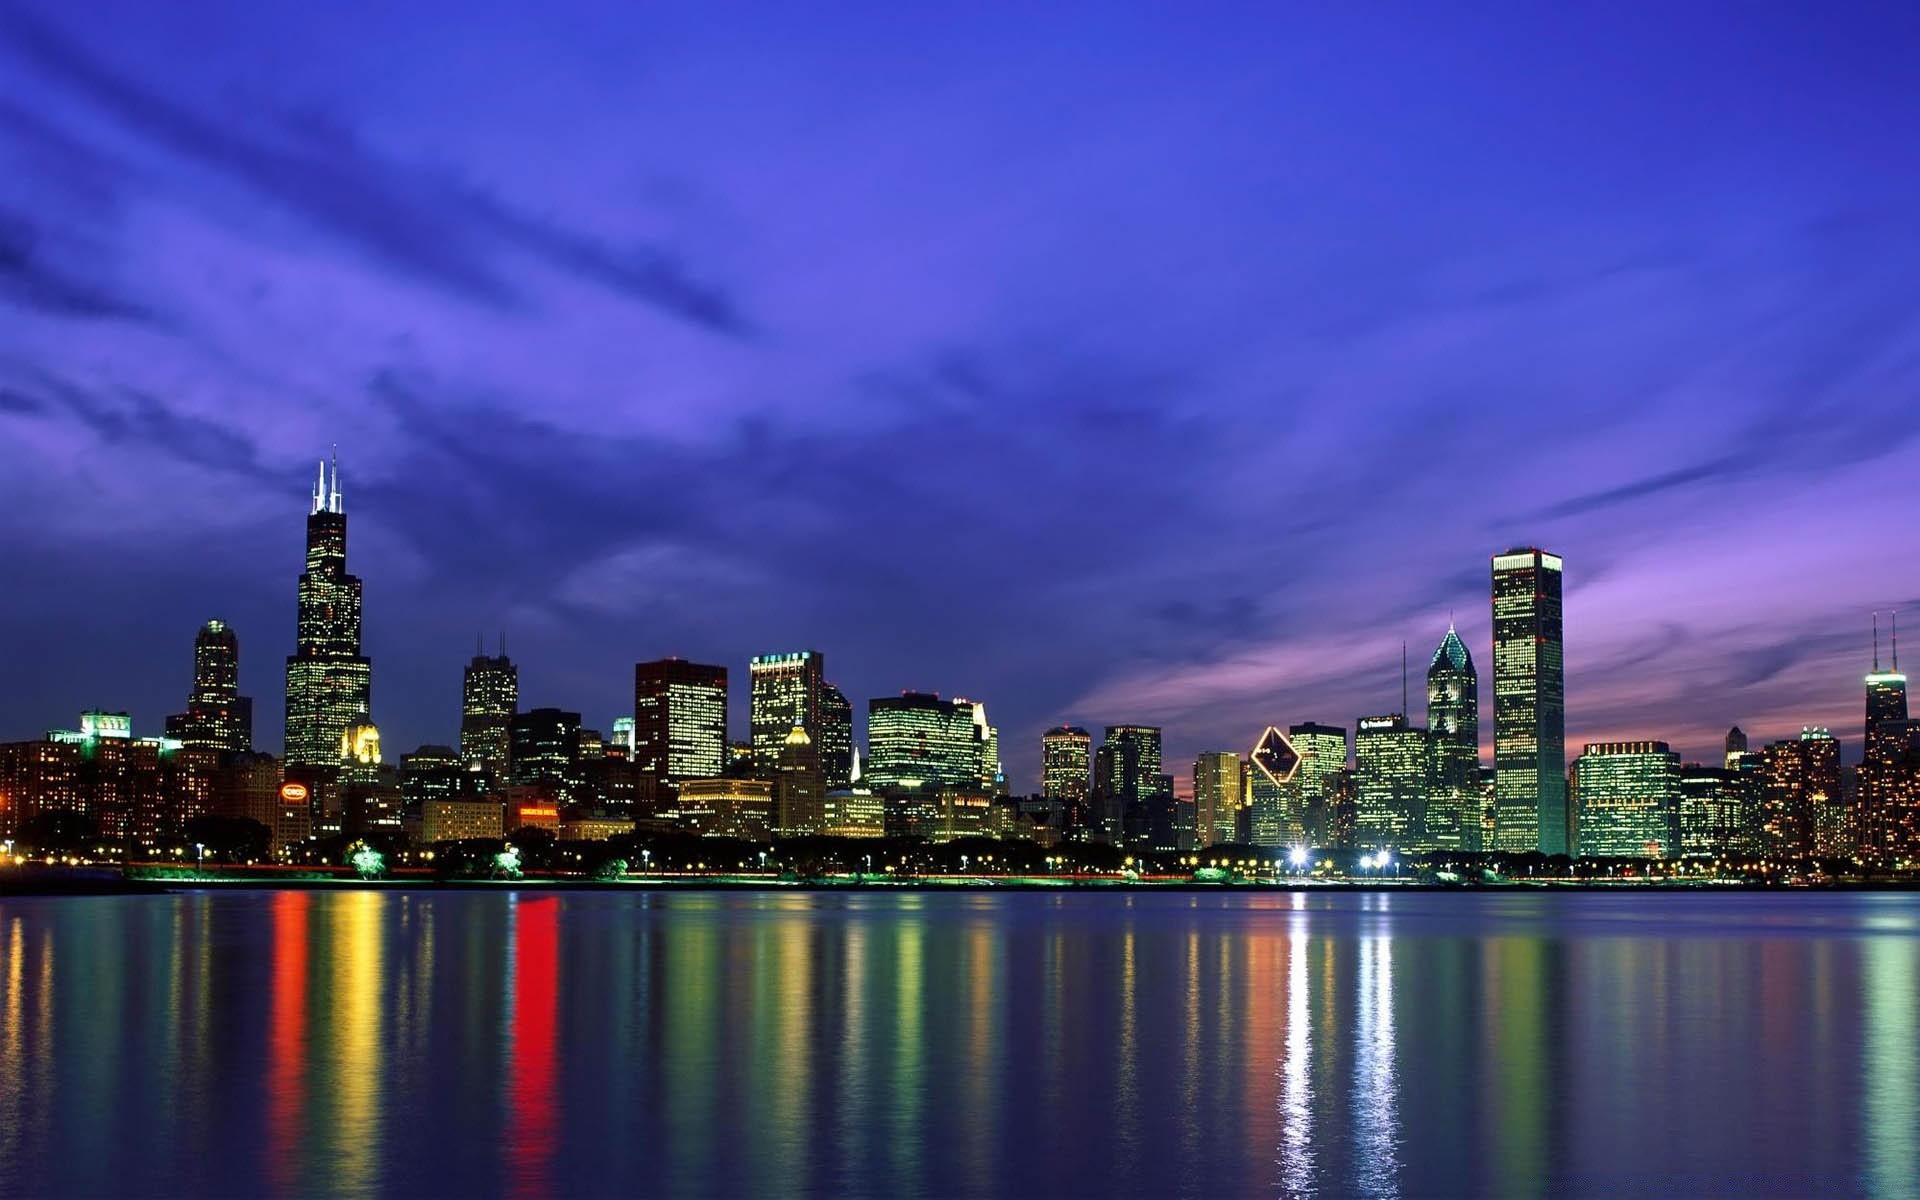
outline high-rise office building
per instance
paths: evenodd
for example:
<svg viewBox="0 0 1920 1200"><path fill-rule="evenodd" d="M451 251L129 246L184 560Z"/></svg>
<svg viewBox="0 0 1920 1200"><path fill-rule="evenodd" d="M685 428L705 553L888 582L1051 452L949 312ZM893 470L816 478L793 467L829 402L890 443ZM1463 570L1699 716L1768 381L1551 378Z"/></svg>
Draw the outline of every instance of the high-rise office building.
<svg viewBox="0 0 1920 1200"><path fill-rule="evenodd" d="M1226 751L1208 751L1198 755L1193 767L1193 785L1196 839L1196 847L1203 848L1235 840L1237 836L1236 823L1243 787L1243 763L1238 754Z"/></svg>
<svg viewBox="0 0 1920 1200"><path fill-rule="evenodd" d="M1129 805L1142 805L1157 793L1162 770L1162 740L1160 727L1138 725L1106 726L1104 741L1094 759L1094 794L1092 819L1099 834L1112 844L1122 844L1125 839L1125 819Z"/></svg>
<svg viewBox="0 0 1920 1200"><path fill-rule="evenodd" d="M822 765L819 751L805 730L796 724L783 748L777 770L775 798L775 832L783 836L798 836L824 833L826 821Z"/></svg>
<svg viewBox="0 0 1920 1200"><path fill-rule="evenodd" d="M1749 754L1749 741L1743 730L1738 725L1731 727L1724 741L1724 766L1728 769L1736 769L1740 759Z"/></svg>
<svg viewBox="0 0 1920 1200"><path fill-rule="evenodd" d="M1890 668L1882 671L1875 614L1873 669L1866 677L1866 700L1862 762L1859 771L1859 839L1864 858L1883 866L1920 857L1920 724L1909 719L1907 678L1898 668L1896 627Z"/></svg>
<svg viewBox="0 0 1920 1200"><path fill-rule="evenodd" d="M515 785L552 785L558 798L567 802L576 800L582 779L580 770L581 714L556 708L536 708L515 715L509 724L511 782Z"/></svg>
<svg viewBox="0 0 1920 1200"><path fill-rule="evenodd" d="M874 791L895 788L915 790L942 787L981 790L985 752L983 707L963 699L944 700L935 694L910 692L870 700L867 725L868 753L862 782Z"/></svg>
<svg viewBox="0 0 1920 1200"><path fill-rule="evenodd" d="M1509 550L1492 558L1492 627L1494 655L1495 743L1495 849L1505 852L1568 853L1566 789L1564 667L1562 619L1563 565L1561 558L1534 548Z"/></svg>
<svg viewBox="0 0 1920 1200"><path fill-rule="evenodd" d="M371 664L361 651L362 580L346 572L347 531L336 461L330 471L323 462L307 522L305 569L298 580L296 651L286 662L285 760L290 768L337 768L341 737L349 725L369 715Z"/></svg>
<svg viewBox="0 0 1920 1200"><path fill-rule="evenodd" d="M1478 695L1477 676L1470 654L1451 623L1446 634L1433 655L1427 673L1427 717L1431 778L1425 811L1423 841L1434 848L1476 851L1481 848L1478 793L1479 751Z"/></svg>
<svg viewBox="0 0 1920 1200"><path fill-rule="evenodd" d="M1042 736L1042 766L1041 793L1046 798L1059 801L1076 808L1085 806L1091 785L1092 738L1087 730L1071 726L1059 726L1047 730Z"/></svg>
<svg viewBox="0 0 1920 1200"><path fill-rule="evenodd" d="M853 710L850 703L842 690L829 681L822 684L820 716L813 742L818 748L825 787L831 792L852 787L855 767Z"/></svg>
<svg viewBox="0 0 1920 1200"><path fill-rule="evenodd" d="M1747 852L1746 833L1755 792L1752 786L1753 774L1734 767L1718 767L1688 764L1678 770L1678 853L1684 857L1715 857L1739 855Z"/></svg>
<svg viewBox="0 0 1920 1200"><path fill-rule="evenodd" d="M1346 729L1307 721L1288 726L1288 741L1300 757L1301 763L1289 787L1292 793L1290 803L1301 825L1303 839L1312 845L1329 846L1336 844L1332 806L1340 775L1347 767L1348 751Z"/></svg>
<svg viewBox="0 0 1920 1200"><path fill-rule="evenodd" d="M223 620L208 620L195 637L193 686L185 712L167 718L166 734L186 746L207 748L226 753L245 753L251 750L252 724L252 700L239 695L239 649L237 635Z"/></svg>
<svg viewBox="0 0 1920 1200"><path fill-rule="evenodd" d="M1762 751L1763 771L1758 839L1760 851L1772 857L1790 859L1811 856L1816 850L1815 834L1821 808L1843 802L1840 743L1827 729L1808 726L1797 739L1772 742Z"/></svg>
<svg viewBox="0 0 1920 1200"><path fill-rule="evenodd" d="M636 768L652 782L657 795L687 779L717 778L723 774L727 759L727 722L728 680L726 667L671 658L640 663L635 666L633 737Z"/></svg>
<svg viewBox="0 0 1920 1200"><path fill-rule="evenodd" d="M1586 746L1574 767L1575 831L1574 853L1588 857L1675 857L1679 852L1681 785L1679 759L1663 741L1593 743Z"/></svg>
<svg viewBox="0 0 1920 1200"><path fill-rule="evenodd" d="M509 774L510 724L518 712L518 687L517 668L506 655L503 639L499 654L491 657L477 651L463 672L460 756L464 770L486 774L496 781L504 781Z"/></svg>
<svg viewBox="0 0 1920 1200"><path fill-rule="evenodd" d="M774 779L780 754L793 727L800 726L812 737L819 735L825 687L823 654L815 649L755 656L750 661L750 733L754 770L764 778Z"/></svg>
<svg viewBox="0 0 1920 1200"><path fill-rule="evenodd" d="M1354 739L1354 780L1358 845L1369 848L1425 849L1432 847L1423 833L1429 773L1427 731L1410 725L1402 712L1359 718Z"/></svg>

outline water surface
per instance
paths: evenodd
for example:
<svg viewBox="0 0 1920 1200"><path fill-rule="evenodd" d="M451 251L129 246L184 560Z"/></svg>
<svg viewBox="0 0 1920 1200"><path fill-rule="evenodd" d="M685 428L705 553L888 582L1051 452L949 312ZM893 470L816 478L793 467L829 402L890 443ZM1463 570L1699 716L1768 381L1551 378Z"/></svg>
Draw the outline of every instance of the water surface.
<svg viewBox="0 0 1920 1200"><path fill-rule="evenodd" d="M1920 897L1902 895L1631 893L512 893L363 890L0 900L0 1177L8 1194L211 1195L1437 1195L1488 1194L1915 1195L1920 1166Z"/></svg>

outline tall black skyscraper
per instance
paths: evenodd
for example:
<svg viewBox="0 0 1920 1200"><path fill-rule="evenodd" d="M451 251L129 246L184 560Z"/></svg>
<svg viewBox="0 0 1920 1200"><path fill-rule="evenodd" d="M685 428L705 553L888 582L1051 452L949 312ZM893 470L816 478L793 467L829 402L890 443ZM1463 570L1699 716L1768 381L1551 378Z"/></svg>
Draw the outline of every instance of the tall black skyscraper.
<svg viewBox="0 0 1920 1200"><path fill-rule="evenodd" d="M166 723L167 734L188 746L205 747L232 753L245 753L251 750L252 720L251 699L239 695L239 647L236 633L224 622L217 619L206 622L195 638L193 686L186 711L169 717Z"/></svg>
<svg viewBox="0 0 1920 1200"><path fill-rule="evenodd" d="M490 656L478 651L465 669L463 675L462 717L460 729L460 756L462 768L471 772L483 772L500 781L508 776L510 756L510 724L518 709L517 669L505 653L503 637L499 655Z"/></svg>
<svg viewBox="0 0 1920 1200"><path fill-rule="evenodd" d="M1890 668L1882 670L1876 614L1872 670L1865 678L1866 692L1863 757L1859 773L1859 840L1866 857L1878 863L1898 862L1920 853L1920 725L1909 719L1907 678L1898 668L1896 626Z"/></svg>
<svg viewBox="0 0 1920 1200"><path fill-rule="evenodd" d="M299 580L295 653L287 659L285 758L289 767L336 767L340 761L342 737L350 724L369 715L371 662L361 652L362 580L346 572L347 524L343 509L336 461L331 468L322 463L307 522L306 567Z"/></svg>
<svg viewBox="0 0 1920 1200"><path fill-rule="evenodd" d="M1443 848L1481 849L1481 820L1478 779L1478 679L1470 654L1452 624L1432 657L1427 674L1427 719L1432 775L1427 804L1424 836L1426 843Z"/></svg>
<svg viewBox="0 0 1920 1200"><path fill-rule="evenodd" d="M823 786L828 791L848 788L852 785L854 762L854 733L852 708L843 691L829 681L822 684L819 724L814 743L819 755Z"/></svg>
<svg viewBox="0 0 1920 1200"><path fill-rule="evenodd" d="M1562 621L1562 559L1535 548L1524 548L1492 557L1492 626L1494 653L1495 745L1495 850L1512 853L1568 853L1564 659Z"/></svg>

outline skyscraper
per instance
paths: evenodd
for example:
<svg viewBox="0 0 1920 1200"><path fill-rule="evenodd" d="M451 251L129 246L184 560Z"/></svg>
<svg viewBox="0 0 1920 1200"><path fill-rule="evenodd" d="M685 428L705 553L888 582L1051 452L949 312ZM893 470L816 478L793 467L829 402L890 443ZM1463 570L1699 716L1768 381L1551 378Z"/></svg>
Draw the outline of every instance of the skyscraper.
<svg viewBox="0 0 1920 1200"><path fill-rule="evenodd" d="M1071 806L1083 806L1088 798L1091 781L1092 738L1087 730L1071 726L1059 726L1047 730L1042 737L1042 795L1049 799L1062 801Z"/></svg>
<svg viewBox="0 0 1920 1200"><path fill-rule="evenodd" d="M221 620L208 620L195 637L193 685L186 711L167 718L166 733L186 746L208 748L227 753L245 753L251 750L252 718L251 699L238 695L239 653L237 634Z"/></svg>
<svg viewBox="0 0 1920 1200"><path fill-rule="evenodd" d="M822 684L820 715L814 741L819 751L824 786L828 792L852 787L854 765L854 727L852 707L843 691L829 681Z"/></svg>
<svg viewBox="0 0 1920 1200"><path fill-rule="evenodd" d="M1663 741L1589 743L1575 763L1575 854L1591 857L1677 857L1680 851L1681 776L1678 756Z"/></svg>
<svg viewBox="0 0 1920 1200"><path fill-rule="evenodd" d="M1424 841L1437 849L1480 850L1480 819L1478 795L1478 678L1469 652L1450 621L1448 631L1432 657L1427 674L1427 719L1431 774L1423 836Z"/></svg>
<svg viewBox="0 0 1920 1200"><path fill-rule="evenodd" d="M638 663L635 668L634 715L635 762L641 773L652 780L657 793L686 779L719 777L724 772L727 755L727 671L724 666L699 664L675 658Z"/></svg>
<svg viewBox="0 0 1920 1200"><path fill-rule="evenodd" d="M1197 848L1205 848L1219 843L1235 841L1236 836L1236 820L1243 787L1243 762L1236 753L1225 751L1208 751L1198 755L1193 767L1193 781Z"/></svg>
<svg viewBox="0 0 1920 1200"><path fill-rule="evenodd" d="M1429 771L1426 731L1410 725L1402 712L1359 718L1354 739L1354 772L1358 845L1375 848L1424 849L1431 845L1423 835Z"/></svg>
<svg viewBox="0 0 1920 1200"><path fill-rule="evenodd" d="M1094 821L1099 831L1113 844L1123 843L1125 817L1128 806L1143 804L1158 791L1162 768L1162 743L1160 727L1137 725L1106 726L1104 741L1094 759Z"/></svg>
<svg viewBox="0 0 1920 1200"><path fill-rule="evenodd" d="M1825 728L1807 727L1797 740L1771 742L1763 751L1764 773L1760 808L1759 837L1761 852L1777 858L1803 858L1816 852L1815 833L1822 808L1842 801L1840 743Z"/></svg>
<svg viewBox="0 0 1920 1200"><path fill-rule="evenodd" d="M505 653L503 640L500 653L492 657L478 651L465 669L463 675L460 757L464 770L487 773L496 780L504 780L509 772L510 724L518 712L518 690L517 669Z"/></svg>
<svg viewBox="0 0 1920 1200"><path fill-rule="evenodd" d="M782 749L777 774L775 796L775 832L785 837L824 833L825 823L824 791L821 759L818 749L803 728L795 725Z"/></svg>
<svg viewBox="0 0 1920 1200"><path fill-rule="evenodd" d="M537 708L516 715L509 724L511 782L516 785L553 784L560 798L568 802L574 801L580 788L581 714L554 708Z"/></svg>
<svg viewBox="0 0 1920 1200"><path fill-rule="evenodd" d="M1909 719L1906 676L1898 668L1896 626L1890 668L1881 670L1876 613L1874 626L1873 669L1865 678L1866 699L1862 764L1859 771L1860 815L1857 825L1865 856L1876 863L1891 864L1920 855L1920 724Z"/></svg>
<svg viewBox="0 0 1920 1200"><path fill-rule="evenodd" d="M1294 787L1304 760L1289 738L1276 727L1268 726L1248 755L1247 780L1244 789L1248 812L1245 822L1247 840L1254 846L1279 846L1294 843L1305 835Z"/></svg>
<svg viewBox="0 0 1920 1200"><path fill-rule="evenodd" d="M819 734L825 686L823 655L815 649L755 656L750 661L750 732L754 769L762 778L774 779L782 749L796 724L811 736Z"/></svg>
<svg viewBox="0 0 1920 1200"><path fill-rule="evenodd" d="M894 788L914 790L943 787L983 790L982 777L985 752L983 709L973 702L961 699L945 700L934 694L909 692L896 696L869 700L868 753L863 783L875 790Z"/></svg>
<svg viewBox="0 0 1920 1200"><path fill-rule="evenodd" d="M1495 849L1511 853L1567 854L1564 670L1562 622L1563 564L1560 558L1535 548L1514 549L1492 558L1492 598L1495 712Z"/></svg>
<svg viewBox="0 0 1920 1200"><path fill-rule="evenodd" d="M346 572L347 529L336 463L321 465L307 522L305 569L298 581L296 651L287 661L285 760L289 767L337 768L341 739L348 726L369 715L371 664L361 653L362 580Z"/></svg>
<svg viewBox="0 0 1920 1200"><path fill-rule="evenodd" d="M1301 764L1289 786L1292 794L1291 805L1302 827L1303 839L1315 845L1332 845L1336 843L1333 806L1341 775L1347 766L1348 752L1346 729L1307 721L1289 726L1287 739L1300 756Z"/></svg>

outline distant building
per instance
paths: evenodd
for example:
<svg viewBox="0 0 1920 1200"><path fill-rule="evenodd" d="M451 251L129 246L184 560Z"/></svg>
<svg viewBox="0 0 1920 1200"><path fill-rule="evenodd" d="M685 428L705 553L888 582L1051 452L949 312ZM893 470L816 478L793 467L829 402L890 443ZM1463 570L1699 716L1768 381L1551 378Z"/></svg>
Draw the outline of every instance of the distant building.
<svg viewBox="0 0 1920 1200"><path fill-rule="evenodd" d="M464 769L496 781L509 779L511 745L510 726L518 711L519 699L517 669L505 653L503 643L500 654L492 656L477 652L463 672L460 760Z"/></svg>
<svg viewBox="0 0 1920 1200"><path fill-rule="evenodd" d="M1134 725L1112 725L1105 728L1104 742L1094 756L1094 795L1091 803L1093 820L1098 836L1114 845L1124 844L1126 812L1129 806L1143 804L1159 791L1162 767L1162 730L1156 726Z"/></svg>
<svg viewBox="0 0 1920 1200"><path fill-rule="evenodd" d="M823 655L815 649L756 656L750 660L750 732L754 769L762 778L771 779L777 766L779 755L793 726L799 725L813 737L819 732L826 688Z"/></svg>
<svg viewBox="0 0 1920 1200"><path fill-rule="evenodd" d="M1197 848L1207 848L1216 844L1234 841L1237 835L1236 825L1243 785L1243 762L1237 754L1229 751L1208 751L1198 755L1193 767L1193 796Z"/></svg>
<svg viewBox="0 0 1920 1200"><path fill-rule="evenodd" d="M1092 738L1087 730L1071 726L1057 726L1046 731L1042 737L1042 796L1063 802L1076 812L1083 810L1088 800L1091 784Z"/></svg>
<svg viewBox="0 0 1920 1200"><path fill-rule="evenodd" d="M1676 857L1680 850L1679 823L1681 804L1681 780L1678 756L1663 741L1589 743L1575 764L1576 840L1574 852L1583 857Z"/></svg>
<svg viewBox="0 0 1920 1200"><path fill-rule="evenodd" d="M817 731L810 731L819 752L824 786L831 791L851 788L855 778L853 709L843 691L830 682L822 682L820 717Z"/></svg>
<svg viewBox="0 0 1920 1200"><path fill-rule="evenodd" d="M1807 727L1797 739L1772 742L1762 752L1764 767L1758 839L1761 851L1774 858L1794 859L1809 857L1816 851L1815 833L1820 809L1842 802L1840 743L1825 728Z"/></svg>
<svg viewBox="0 0 1920 1200"><path fill-rule="evenodd" d="M1427 725L1431 775L1424 816L1423 842L1435 849L1476 851L1481 849L1481 826L1478 796L1479 750L1478 691L1477 674L1468 651L1452 624L1433 655L1427 673Z"/></svg>
<svg viewBox="0 0 1920 1200"><path fill-rule="evenodd" d="M1273 847L1288 845L1305 837L1302 818L1294 803L1295 795L1291 788L1304 761L1287 736L1274 726L1268 726L1248 754L1244 792L1246 813L1240 833L1249 844Z"/></svg>
<svg viewBox="0 0 1920 1200"><path fill-rule="evenodd" d="M429 799L422 807L422 841L429 845L441 842L474 839L501 839L506 835L504 806L497 800L472 798L468 799Z"/></svg>
<svg viewBox="0 0 1920 1200"><path fill-rule="evenodd" d="M676 814L682 824L692 832L708 836L724 836L759 841L770 840L773 833L775 782L741 777L682 781L678 789Z"/></svg>
<svg viewBox="0 0 1920 1200"><path fill-rule="evenodd" d="M820 753L805 729L797 725L790 732L776 767L776 793L775 832L782 836L812 835L822 833L826 823L824 778Z"/></svg>
<svg viewBox="0 0 1920 1200"><path fill-rule="evenodd" d="M285 760L291 768L330 768L337 763L340 740L346 727L370 711L370 660L361 654L362 580L346 572L347 524L341 499L337 462L330 475L323 462L307 522L305 569L298 583L296 651L286 662Z"/></svg>
<svg viewBox="0 0 1920 1200"><path fill-rule="evenodd" d="M863 787L829 791L824 800L826 834L835 837L868 837L877 838L885 836L886 799Z"/></svg>
<svg viewBox="0 0 1920 1200"><path fill-rule="evenodd" d="M545 782L557 785L562 801L574 802L579 785L581 714L555 708L536 708L516 715L509 724L509 743L510 779L516 786Z"/></svg>
<svg viewBox="0 0 1920 1200"><path fill-rule="evenodd" d="M944 700L932 693L907 692L898 696L875 698L868 703L868 754L862 782L871 789L947 787L989 789L983 778L996 766L992 727L985 723L983 706L964 699Z"/></svg>
<svg viewBox="0 0 1920 1200"><path fill-rule="evenodd" d="M1345 728L1311 722L1289 725L1287 739L1302 760L1290 786L1290 805L1301 827L1303 841L1313 845L1328 846L1337 845L1332 809L1333 793L1348 762L1347 734Z"/></svg>
<svg viewBox="0 0 1920 1200"><path fill-rule="evenodd" d="M1678 840L1680 856L1704 858L1741 855L1748 851L1746 831L1752 818L1751 808L1756 797L1753 774L1734 767L1711 767L1685 764L1678 772Z"/></svg>
<svg viewBox="0 0 1920 1200"><path fill-rule="evenodd" d="M196 635L194 650L194 680L186 711L166 719L167 736L188 747L204 747L231 754L248 753L252 743L252 701L239 695L239 649L237 635L222 620L209 620Z"/></svg>
<svg viewBox="0 0 1920 1200"><path fill-rule="evenodd" d="M1731 728L1726 736L1724 744L1724 766L1728 769L1737 769L1740 760L1749 753L1749 744L1747 736L1737 724Z"/></svg>
<svg viewBox="0 0 1920 1200"><path fill-rule="evenodd" d="M1859 772L1859 833L1863 857L1880 866L1894 866L1920 859L1920 723L1909 719L1906 676L1898 669L1896 631L1891 669L1881 670L1876 617L1873 670L1866 677L1866 703L1862 760Z"/></svg>
<svg viewBox="0 0 1920 1200"><path fill-rule="evenodd" d="M653 780L656 795L688 778L714 778L724 773L727 756L728 675L725 666L700 664L672 658L639 663L635 668L634 717L634 759L641 772Z"/></svg>
<svg viewBox="0 0 1920 1200"><path fill-rule="evenodd" d="M431 800L457 799L478 794L477 776L462 769L461 754L453 747L441 745L423 745L411 753L400 756L398 776L405 812L413 817L422 814L424 804Z"/></svg>
<svg viewBox="0 0 1920 1200"><path fill-rule="evenodd" d="M1495 732L1495 850L1565 855L1568 851L1565 744L1565 698L1562 617L1563 562L1558 556L1533 548L1511 550L1492 559Z"/></svg>
<svg viewBox="0 0 1920 1200"><path fill-rule="evenodd" d="M1402 712L1359 718L1354 739L1354 780L1356 804L1356 835L1361 848L1423 849L1432 847L1423 834L1429 773L1427 731L1410 725Z"/></svg>

